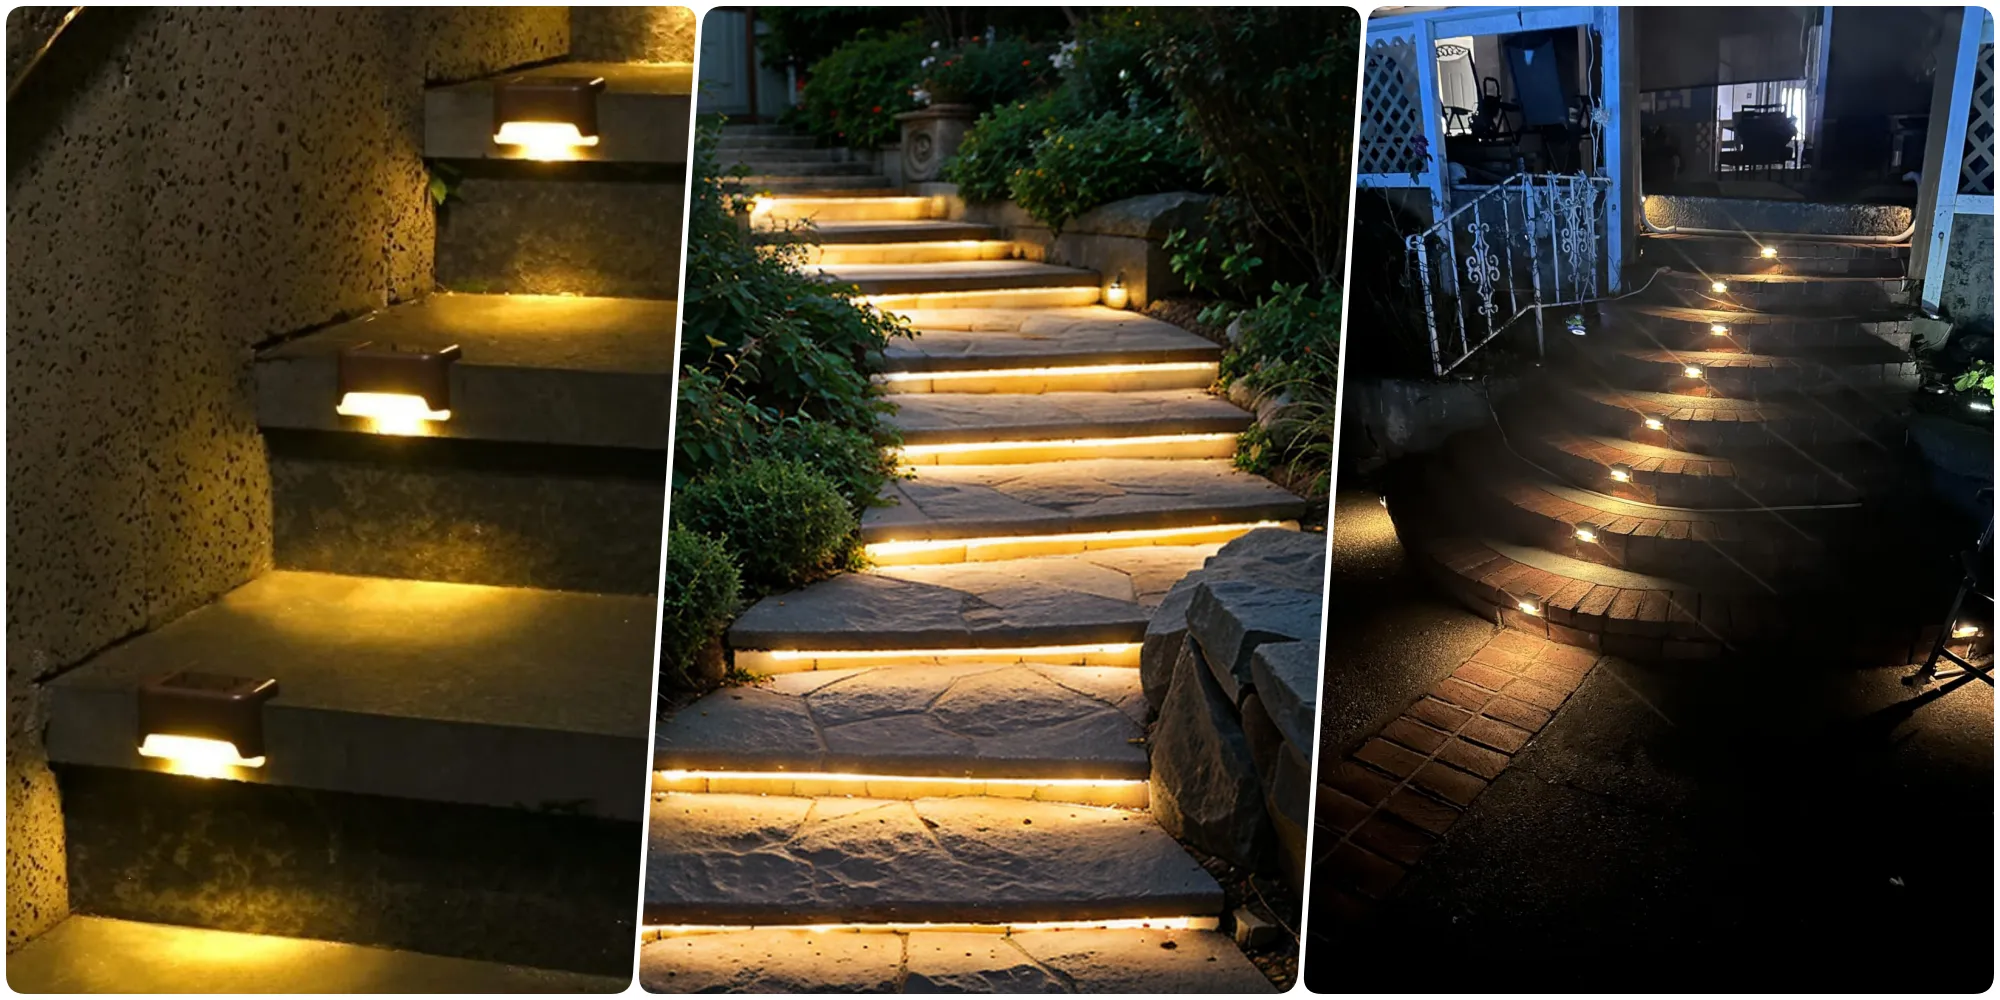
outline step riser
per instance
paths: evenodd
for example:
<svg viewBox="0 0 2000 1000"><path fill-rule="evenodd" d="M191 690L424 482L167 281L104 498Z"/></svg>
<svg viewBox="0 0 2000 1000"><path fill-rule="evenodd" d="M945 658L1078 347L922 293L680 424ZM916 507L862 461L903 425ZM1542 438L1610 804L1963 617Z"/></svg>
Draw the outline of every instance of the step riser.
<svg viewBox="0 0 2000 1000"><path fill-rule="evenodd" d="M80 914L373 945L457 957L622 976L629 973L634 926L632 904L639 887L631 850L641 837L641 824L265 786L63 765L56 770L63 795L70 905Z"/></svg>
<svg viewBox="0 0 2000 1000"><path fill-rule="evenodd" d="M1756 367L1735 368L1692 361L1701 371L1700 379L1688 377L1682 365L1632 358L1624 355L1604 354L1592 359L1599 375L1624 389L1679 393L1704 384L1712 395L1735 399L1757 398L1765 395L1850 389L1914 388L1918 383L1915 363L1868 365L1827 365L1803 361L1791 366L1774 368Z"/></svg>
<svg viewBox="0 0 2000 1000"><path fill-rule="evenodd" d="M733 145L726 141L718 145L718 161L725 169L735 164L776 163L837 163L866 165L851 159L843 150L812 148L808 146L778 147Z"/></svg>
<svg viewBox="0 0 2000 1000"><path fill-rule="evenodd" d="M659 532L664 512L664 455L642 455L616 461L619 470L566 468L555 461L528 468L473 461L453 462L449 455L466 453L449 442L378 441L343 442L331 455L322 437L271 434L272 515L276 565L280 568L464 583L615 593L650 593L658 586Z"/></svg>
<svg viewBox="0 0 2000 1000"><path fill-rule="evenodd" d="M1860 484L1846 486L1825 476L1795 475L1752 475L1740 464L1732 468L1733 475L1693 474L1634 469L1625 482L1613 479L1606 464L1570 453L1529 433L1513 437L1514 445L1526 457L1570 485L1624 499L1670 506L1701 508L1837 503L1853 502L1866 491Z"/></svg>
<svg viewBox="0 0 2000 1000"><path fill-rule="evenodd" d="M1782 274L1836 277L1902 277L1905 273L1907 247L1846 246L1827 244L1790 244L1774 242L1779 254L1771 259L1761 255L1756 247L1733 241L1689 245L1675 241L1640 240L1640 262L1651 265L1663 265L1704 274Z"/></svg>
<svg viewBox="0 0 2000 1000"><path fill-rule="evenodd" d="M1660 279L1654 286L1660 301L1691 308L1775 312L1839 310L1873 312L1908 306L1911 298L1901 279L1853 280L1835 282L1769 283L1752 280L1727 281L1725 290L1717 293L1709 280L1697 275L1674 275Z"/></svg>
<svg viewBox="0 0 2000 1000"><path fill-rule="evenodd" d="M1169 460L1230 458L1236 453L1235 434L1191 436L1184 440L1164 441L1157 440L1122 442L1115 439L1073 444L1037 441L1019 442L998 442L982 446L939 451L905 447L898 455L904 465L979 465L1014 464L1091 459L1146 459Z"/></svg>
<svg viewBox="0 0 2000 1000"><path fill-rule="evenodd" d="M480 177L463 179L456 195L440 210L437 237L436 275L441 287L464 292L595 295L663 299L677 298L680 279L680 239L684 186L677 182L561 179L505 179Z"/></svg>
<svg viewBox="0 0 2000 1000"><path fill-rule="evenodd" d="M993 241L999 231L994 227L975 224L930 220L933 224L917 231L906 228L821 228L814 234L824 248L854 248L882 244L910 244L918 242L937 244L955 241Z"/></svg>
<svg viewBox="0 0 2000 1000"><path fill-rule="evenodd" d="M984 650L882 650L860 657L844 654L830 654L817 657L786 654L768 649L734 649L731 654L735 668L755 674L779 674L818 670L841 670L864 666L946 666L1030 663L1075 666L1135 668L1139 666L1140 649L1137 640L1087 648L1061 649L1040 648L1024 651L998 649Z"/></svg>
<svg viewBox="0 0 2000 1000"><path fill-rule="evenodd" d="M1015 259L1018 250L1013 242L994 240L965 240L942 238L935 242L915 243L889 243L821 244L807 255L806 263L834 267L846 265L905 265Z"/></svg>
<svg viewBox="0 0 2000 1000"><path fill-rule="evenodd" d="M1746 317L1719 321L1675 321L1646 317L1643 326L1615 325L1608 333L1624 342L1691 351L1716 350L1725 347L1750 353L1785 356L1820 349L1886 346L1907 351L1914 333L1901 323L1869 324L1832 321L1795 323L1760 323ZM1713 327L1719 323L1727 332L1716 334Z"/></svg>
<svg viewBox="0 0 2000 1000"><path fill-rule="evenodd" d="M760 216L776 222L789 222L807 219L832 222L896 221L914 221L938 218L940 214L932 199L913 197L893 197L850 199L781 198L774 199L759 212Z"/></svg>
<svg viewBox="0 0 2000 1000"><path fill-rule="evenodd" d="M970 373L947 375L931 373L932 377L878 379L890 395L941 393L985 394L1033 394L1075 391L1132 391L1202 389L1212 384L1218 375L1218 365L1195 363L1156 371L1069 372L1042 374L1031 372L1012 373L1002 372L969 377Z"/></svg>
<svg viewBox="0 0 2000 1000"><path fill-rule="evenodd" d="M1021 780L940 779L915 776L881 776L859 780L821 776L808 773L712 774L694 770L682 772L655 772L652 788L655 792L820 797L860 797L876 799L911 800L930 798L995 797L1143 811L1149 805L1149 786L1143 778L1070 783Z"/></svg>
<svg viewBox="0 0 2000 1000"><path fill-rule="evenodd" d="M775 177L829 175L876 175L879 171L871 164L851 162L831 155L831 151L811 150L807 151L773 151L776 155L757 154L733 159L725 158L721 165L726 171L744 167L749 175Z"/></svg>
<svg viewBox="0 0 2000 1000"><path fill-rule="evenodd" d="M992 309L1067 308L1097 305L1101 298L1101 290L1094 285L1086 287L1010 289L980 291L948 291L910 294L898 293L869 295L869 300L879 308L894 311L925 309Z"/></svg>
<svg viewBox="0 0 2000 1000"><path fill-rule="evenodd" d="M873 174L795 177L745 177L733 185L741 190L783 195L863 196L894 196L900 193L886 176Z"/></svg>
<svg viewBox="0 0 2000 1000"><path fill-rule="evenodd" d="M865 546L865 554L875 566L938 565L1074 554L1090 551L1170 545L1222 544L1259 527L1280 527L1297 530L1295 520L1264 523L1204 526L1125 533L1109 532L1096 535L1069 537L1059 535L916 543L878 543Z"/></svg>
<svg viewBox="0 0 2000 1000"><path fill-rule="evenodd" d="M1726 456L1773 450L1804 449L1808 451L1817 446L1853 444L1873 440L1883 444L1901 440L1892 418L1881 415L1857 424L1860 415L1837 398L1824 399L1825 412L1816 418L1753 422L1699 421L1660 416L1661 430L1647 428L1640 413L1573 395L1568 401L1576 423L1572 430L1625 438L1641 443L1693 452Z"/></svg>

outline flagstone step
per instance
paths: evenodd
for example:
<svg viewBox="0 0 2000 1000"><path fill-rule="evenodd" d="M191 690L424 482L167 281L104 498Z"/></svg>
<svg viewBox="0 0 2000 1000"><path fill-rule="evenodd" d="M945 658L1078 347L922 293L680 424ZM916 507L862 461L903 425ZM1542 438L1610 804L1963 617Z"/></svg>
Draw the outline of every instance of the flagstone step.
<svg viewBox="0 0 2000 1000"><path fill-rule="evenodd" d="M1907 353L1886 344L1817 350L1809 354L1765 355L1736 350L1675 350L1652 346L1607 344L1584 345L1581 355L1608 382L1625 388L1689 392L1701 387L1725 397L1740 398L1769 394L1893 388L1914 389L1917 383L1916 364ZM1727 337L1717 337L1718 346L1728 348Z"/></svg>
<svg viewBox="0 0 2000 1000"><path fill-rule="evenodd" d="M1121 459L1096 459L1027 465L918 467L911 479L893 481L884 488L885 506L872 507L863 515L862 538L867 543L927 542L1005 537L1141 531L1296 520L1306 514L1306 502L1263 478L1238 470L1227 460L1158 461ZM1074 544L1079 552L1087 543L1080 538ZM1110 548L1114 540L1093 541Z"/></svg>
<svg viewBox="0 0 2000 1000"><path fill-rule="evenodd" d="M1661 300L1693 308L1793 312L1805 309L1855 311L1886 310L1910 305L1911 299L1906 278L1765 274L1708 273L1673 271L1656 279L1652 290Z"/></svg>
<svg viewBox="0 0 2000 1000"><path fill-rule="evenodd" d="M975 292L1021 289L1055 289L1086 288L1097 292L1102 278L1094 271L1021 260L973 260L927 264L901 265L896 264L819 266L819 272L832 280L856 286L864 294L873 296L955 292Z"/></svg>
<svg viewBox="0 0 2000 1000"><path fill-rule="evenodd" d="M983 241L995 239L999 231L997 227L949 219L921 218L898 220L841 220L816 217L814 221L814 238L824 246L881 243L911 243L929 241Z"/></svg>
<svg viewBox="0 0 2000 1000"><path fill-rule="evenodd" d="M928 196L783 196L770 199L767 205L760 206L762 216L773 223L809 219L818 223L833 222L904 222L935 219L942 213L938 200Z"/></svg>
<svg viewBox="0 0 2000 1000"><path fill-rule="evenodd" d="M1180 328L1136 313L1096 305L1070 308L913 310L903 313L919 336L892 342L886 353L890 372L929 372L1129 364L1155 364L1220 360L1221 348L1213 342Z"/></svg>
<svg viewBox="0 0 2000 1000"><path fill-rule="evenodd" d="M864 573L847 574L757 602L733 623L727 637L739 667L761 671L797 670L856 665L798 656L790 659L768 655L768 651L838 651L856 655L895 651L986 651L1137 644L1143 637L1146 623L1170 587L1221 547L1217 544L1108 549L1078 554L955 564L885 567ZM1078 662L1024 653L1030 662Z"/></svg>
<svg viewBox="0 0 2000 1000"><path fill-rule="evenodd" d="M1908 406L1903 393L1846 393L1801 397L1774 397L1756 400L1720 398L1559 383L1553 388L1562 405L1579 421L1575 429L1624 437L1643 443L1705 453L1727 455L1767 449L1809 450L1833 444L1881 443L1885 448L1900 438L1899 423Z"/></svg>
<svg viewBox="0 0 2000 1000"><path fill-rule="evenodd" d="M463 355L450 366L450 419L417 423L407 430L420 436L525 443L667 450L671 444L670 421L677 303L659 300L542 295L485 295L437 293L420 300L387 308L259 352L255 365L259 425L265 428L358 432L376 430L374 419L339 415L339 357L345 349L366 342L408 350L436 351L457 344Z"/></svg>
<svg viewBox="0 0 2000 1000"><path fill-rule="evenodd" d="M424 125L424 156L431 159L526 160L535 158L526 147L495 144L494 92L497 81L519 78L534 80L580 77L602 77L605 88L597 95L598 143L567 149L561 159L586 162L678 165L687 163L694 97L693 66L689 63L645 64L630 63L562 62L468 82L434 87L425 92Z"/></svg>
<svg viewBox="0 0 2000 1000"><path fill-rule="evenodd" d="M805 262L825 268L842 268L860 265L909 265L1010 260L1017 256L1019 249L1011 240L939 239L920 242L825 243L813 247L805 254Z"/></svg>
<svg viewBox="0 0 2000 1000"><path fill-rule="evenodd" d="M1621 303L1604 307L1614 334L1669 349L1708 350L1721 342L1755 354L1782 355L1825 349L1885 345L1896 350L1907 350L1918 334L1937 344L1949 331L1949 323L1913 315L1909 311L1859 312L1758 312L1665 305Z"/></svg>
<svg viewBox="0 0 2000 1000"><path fill-rule="evenodd" d="M1782 274L1828 276L1897 277L1904 275L1910 248L1908 242L1893 244L1864 243L1806 236L1773 236L1760 240L1739 236L1732 237L1646 234L1639 239L1639 261L1648 264L1662 264L1700 273L1729 274Z"/></svg>
<svg viewBox="0 0 2000 1000"><path fill-rule="evenodd" d="M319 940L245 933L81 915L74 915L7 955L7 984L18 993L101 993L137 995L170 993L255 994L299 993L410 994L618 993L628 988L628 977L592 975Z"/></svg>
<svg viewBox="0 0 2000 1000"><path fill-rule="evenodd" d="M900 398L890 422L902 433L906 447L1020 441L1051 442L1067 440L1239 433L1250 425L1251 415L1223 399L1201 391L1184 389L1131 392L1058 392L1035 395L929 393Z"/></svg>
<svg viewBox="0 0 2000 1000"><path fill-rule="evenodd" d="M1145 781L1148 757L1140 745L1147 711L1136 670L1116 667L973 663L948 666L875 666L776 675L753 685L720 689L660 720L655 739L654 770L697 772L655 778L660 790L903 798L985 794L1144 808L1145 787L1115 787ZM1067 789L1023 779L1121 779L1113 787L1089 786ZM828 774L888 777L865 782L827 781ZM702 772L735 772L761 776L705 777ZM923 778L957 779L959 787L917 780ZM964 779L998 779L990 794L982 781Z"/></svg>
<svg viewBox="0 0 2000 1000"><path fill-rule="evenodd" d="M633 792L643 784L655 612L654 599L275 570L158 629L118 644L49 683L48 756L55 763L174 773L170 762L138 753L137 691L142 682L187 668L278 681L279 693L262 710L267 763L254 767L228 766L223 778L295 788L637 820L642 806Z"/></svg>
<svg viewBox="0 0 2000 1000"><path fill-rule="evenodd" d="M1215 915L1224 903L1219 885L1170 837L1142 812L991 797L928 798L911 801L671 793L653 797L643 920L650 925L794 925L864 922L991 924Z"/></svg>
<svg viewBox="0 0 2000 1000"><path fill-rule="evenodd" d="M770 927L654 936L640 947L640 986L653 992L840 993L1103 993L1141 995L1228 995L1272 993L1276 989L1227 936L1212 930L1127 928L1020 929L1008 934L989 929L884 930L877 932Z"/></svg>

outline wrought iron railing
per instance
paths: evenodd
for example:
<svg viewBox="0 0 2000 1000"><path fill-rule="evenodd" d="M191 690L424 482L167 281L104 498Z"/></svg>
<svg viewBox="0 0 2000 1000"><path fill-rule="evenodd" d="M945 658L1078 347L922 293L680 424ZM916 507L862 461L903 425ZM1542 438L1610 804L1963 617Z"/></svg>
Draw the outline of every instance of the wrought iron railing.
<svg viewBox="0 0 2000 1000"><path fill-rule="evenodd" d="M1483 191L1424 232L1406 238L1411 275L1421 286L1433 372L1442 377L1530 312L1534 315L1540 348L1546 310L1602 298L1610 287L1606 241L1615 237L1607 217L1611 177L1521 173Z"/></svg>

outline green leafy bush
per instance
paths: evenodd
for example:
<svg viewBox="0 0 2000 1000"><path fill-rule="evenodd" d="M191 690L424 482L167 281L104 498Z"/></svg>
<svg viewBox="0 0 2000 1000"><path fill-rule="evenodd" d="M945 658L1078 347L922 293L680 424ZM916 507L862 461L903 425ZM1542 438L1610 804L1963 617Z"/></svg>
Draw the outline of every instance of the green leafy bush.
<svg viewBox="0 0 2000 1000"><path fill-rule="evenodd" d="M689 669L710 643L718 637L735 614L740 600L739 572L722 542L697 532L676 528L668 532L665 560L665 587L663 592L660 643L661 664L672 680L685 687L689 680Z"/></svg>
<svg viewBox="0 0 2000 1000"><path fill-rule="evenodd" d="M1085 114L1138 114L1160 109L1172 99L1169 90L1145 57L1158 40L1159 22L1153 10L1145 8L1107 8L1078 25L1074 39L1059 48L1053 62L1061 70L1064 82Z"/></svg>
<svg viewBox="0 0 2000 1000"><path fill-rule="evenodd" d="M1008 199L1013 173L1033 163L1035 146L1050 132L1077 122L1082 118L1069 90L1059 89L1034 98L1000 105L981 116L972 126L957 151L944 168L944 179L959 185L961 196L971 201L994 201Z"/></svg>
<svg viewBox="0 0 2000 1000"><path fill-rule="evenodd" d="M1134 116L1101 115L1053 132L1035 147L1032 164L1013 173L1009 191L1024 210L1059 233L1066 222L1091 209L1126 197L1180 190L1199 190L1204 183L1198 146L1172 114Z"/></svg>
<svg viewBox="0 0 2000 1000"><path fill-rule="evenodd" d="M930 50L917 33L907 30L884 34L866 30L811 65L801 94L797 121L816 136L860 150L872 150L897 139L901 131L893 116L919 107L911 92L918 86L922 61Z"/></svg>
<svg viewBox="0 0 2000 1000"><path fill-rule="evenodd" d="M899 435L876 436L828 422L793 416L779 421L768 429L752 453L796 461L816 471L833 483L856 515L878 502L884 484L898 475L898 466L887 447L899 443Z"/></svg>
<svg viewBox="0 0 2000 1000"><path fill-rule="evenodd" d="M853 565L857 549L857 519L835 484L803 461L763 458L715 470L675 491L671 504L673 525L721 539L735 562L744 585L757 595L795 588Z"/></svg>
<svg viewBox="0 0 2000 1000"><path fill-rule="evenodd" d="M1045 49L1017 37L990 41L976 40L952 49L933 42L931 52L921 60L921 100L925 98L932 104L970 104L982 109L1020 99L1045 85L1053 72Z"/></svg>
<svg viewBox="0 0 2000 1000"><path fill-rule="evenodd" d="M1225 383L1241 380L1248 388L1267 389L1302 379L1321 380L1332 386L1338 361L1342 298L1339 287L1328 283L1315 290L1303 284L1292 285L1275 284L1271 293L1239 317L1240 337L1223 356L1220 374Z"/></svg>

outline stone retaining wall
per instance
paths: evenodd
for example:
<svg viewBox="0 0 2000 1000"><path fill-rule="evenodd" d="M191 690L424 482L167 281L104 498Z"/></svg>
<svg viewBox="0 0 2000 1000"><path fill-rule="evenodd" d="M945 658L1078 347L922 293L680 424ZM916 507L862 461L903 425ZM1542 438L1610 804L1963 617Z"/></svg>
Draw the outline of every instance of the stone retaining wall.
<svg viewBox="0 0 2000 1000"><path fill-rule="evenodd" d="M1149 734L1152 811L1162 826L1176 837L1241 866L1261 871L1280 871L1302 889L1318 687L1327 537L1323 534L1261 528L1231 542L1173 588L1150 621L1142 648L1141 673L1144 694L1155 715Z"/></svg>

